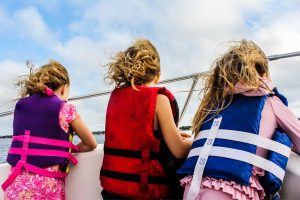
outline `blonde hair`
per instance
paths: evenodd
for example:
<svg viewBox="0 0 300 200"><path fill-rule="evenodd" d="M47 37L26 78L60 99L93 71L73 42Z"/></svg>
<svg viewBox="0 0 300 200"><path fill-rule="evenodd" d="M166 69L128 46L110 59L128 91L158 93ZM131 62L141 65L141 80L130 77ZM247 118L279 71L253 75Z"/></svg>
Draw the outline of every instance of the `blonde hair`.
<svg viewBox="0 0 300 200"><path fill-rule="evenodd" d="M263 85L260 79L263 76L270 77L267 58L264 53L254 42L243 39L243 40L237 42L233 42L233 44L225 54L215 60L209 72L204 77L204 87L201 93L203 93L203 98L199 106L192 122L192 132L197 135L202 125L209 114L212 114L212 118L219 114L224 109L231 104L234 92L234 87L238 82L251 90L256 90Z"/></svg>
<svg viewBox="0 0 300 200"><path fill-rule="evenodd" d="M58 62L54 60L50 60L49 64L44 65L39 68L35 70L33 70L33 66L31 64L30 74L24 78L18 81L16 85L20 87L20 92L19 92L21 97L24 97L28 95L39 94L44 94L46 88L50 88L54 91L59 88L59 87L68 84L69 86L70 82L70 81L68 73L66 69L63 65Z"/></svg>
<svg viewBox="0 0 300 200"><path fill-rule="evenodd" d="M127 50L118 52L113 58L111 62L106 65L109 69L106 75L106 79L110 79L114 84L115 82L116 87L126 87L131 86L137 90L136 85L141 85L154 80L156 76L160 74L160 58L158 52L154 46L149 40L145 39L137 39Z"/></svg>

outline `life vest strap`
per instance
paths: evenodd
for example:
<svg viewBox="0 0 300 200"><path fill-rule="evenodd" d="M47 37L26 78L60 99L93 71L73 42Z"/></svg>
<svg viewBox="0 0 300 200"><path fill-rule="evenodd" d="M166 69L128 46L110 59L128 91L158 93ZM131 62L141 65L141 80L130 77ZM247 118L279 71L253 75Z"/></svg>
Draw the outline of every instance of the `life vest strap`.
<svg viewBox="0 0 300 200"><path fill-rule="evenodd" d="M139 184L140 182L140 174L135 174L119 172L108 170L102 169L101 172L101 176L104 176L110 178L117 179L125 181L137 182L135 183ZM153 176L148 176L148 183L151 184L159 184L168 185L169 183L169 179L168 181L167 177Z"/></svg>
<svg viewBox="0 0 300 200"><path fill-rule="evenodd" d="M6 181L2 184L2 189L5 191L13 182L20 173L24 167L27 171L28 171L33 173L42 175L48 177L60 179L65 178L67 175L67 173L59 172L52 172L35 166L27 163L25 163L20 160L14 168L13 171Z"/></svg>
<svg viewBox="0 0 300 200"><path fill-rule="evenodd" d="M70 153L62 151L54 150L29 149L28 146L30 142L30 138L31 138L29 130L25 130L25 133L23 137L17 139L22 139L23 143L22 148L10 148L8 153L13 154L20 154L21 158L16 165L12 173L2 185L2 189L5 191L12 183L20 173L23 168L30 172L53 178L62 178L66 177L67 173L57 172L51 172L27 163L27 155L52 156L65 157L70 159L74 164L77 164L77 161Z"/></svg>
<svg viewBox="0 0 300 200"><path fill-rule="evenodd" d="M142 157L141 151L131 150L120 149L104 147L104 153L108 155L118 156L123 157L134 158L141 159ZM159 153L151 152L150 153L150 160L158 160L159 158Z"/></svg>
<svg viewBox="0 0 300 200"><path fill-rule="evenodd" d="M255 154L250 153L246 151L239 150L225 147L213 146L213 147L210 153L210 156L214 156L232 159L237 160L251 164L265 170L270 172L276 176L281 180L283 180L285 173L284 169L283 169L274 163L270 161ZM189 156L187 157L199 156L199 152L202 151L202 147L198 147L191 150Z"/></svg>
<svg viewBox="0 0 300 200"><path fill-rule="evenodd" d="M186 199L194 200L200 191L200 187L205 167L205 166L213 148L214 141L218 134L220 125L222 120L222 116L217 116L214 120L210 129L209 132L206 142L202 148L202 151L197 151L201 153L200 154L197 160L193 175L192 181L189 190L188 190Z"/></svg>
<svg viewBox="0 0 300 200"><path fill-rule="evenodd" d="M59 140L46 138L40 137L30 136L29 142L32 143L43 144L47 145L54 146L62 147L71 148L77 151L79 151L78 147L71 142L67 141L63 141ZM19 141L23 142L25 137L27 136L23 135L20 135L18 136L13 136L12 139L14 141Z"/></svg>
<svg viewBox="0 0 300 200"><path fill-rule="evenodd" d="M57 150L52 150L34 149L27 149L26 154L32 156L50 156L61 157L65 158L70 159L70 160L75 166L78 162L77 159L68 152ZM10 154L18 154L22 155L22 152L25 150L22 148L10 148L8 152Z"/></svg>
<svg viewBox="0 0 300 200"><path fill-rule="evenodd" d="M231 130L221 129L219 129L218 134L215 139L223 139L246 143L255 145L263 148L269 150L273 151L282 155L286 157L289 157L291 150L289 147L283 144L270 139L266 138L262 136L247 132ZM205 139L209 136L209 130L205 130L200 132L197 136L195 140L196 144L198 140Z"/></svg>

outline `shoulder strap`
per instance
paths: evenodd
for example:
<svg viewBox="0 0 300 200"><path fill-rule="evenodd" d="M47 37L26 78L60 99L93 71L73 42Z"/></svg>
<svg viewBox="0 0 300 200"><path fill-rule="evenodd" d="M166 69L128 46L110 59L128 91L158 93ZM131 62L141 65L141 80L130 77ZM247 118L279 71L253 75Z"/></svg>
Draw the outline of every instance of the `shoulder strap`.
<svg viewBox="0 0 300 200"><path fill-rule="evenodd" d="M162 94L168 97L169 100L171 105L173 115L175 123L177 124L175 125L178 125L179 117L179 108L176 100L174 96L171 92L172 91L170 91L164 87L162 87L158 90L158 94Z"/></svg>

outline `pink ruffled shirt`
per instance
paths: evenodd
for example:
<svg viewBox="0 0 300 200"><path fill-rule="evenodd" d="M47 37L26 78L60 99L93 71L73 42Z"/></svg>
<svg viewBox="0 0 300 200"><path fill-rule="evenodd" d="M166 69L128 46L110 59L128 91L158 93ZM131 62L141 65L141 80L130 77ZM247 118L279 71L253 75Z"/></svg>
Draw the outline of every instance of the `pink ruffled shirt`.
<svg viewBox="0 0 300 200"><path fill-rule="evenodd" d="M264 170L254 166L253 171L253 175L250 180L250 186L245 186L238 184L233 181L227 181L208 177L204 177L202 181L201 190L200 194L197 197L197 199L227 199L250 200L255 200L264 199L265 195L264 191L258 180L260 176L264 176ZM272 96L267 99L263 108L259 134L264 137L271 139L276 129L279 127L292 139L295 151L300 153L300 122L296 116L284 105L278 97ZM247 96L260 96L268 94L274 87L272 83L264 77L262 80L267 87L266 89L262 87L256 91L252 91L240 84L235 85L235 94L241 94ZM187 176L181 180L181 183L185 188L184 200L193 176ZM267 153L267 150L258 147L256 154L262 157L266 157Z"/></svg>
<svg viewBox="0 0 300 200"><path fill-rule="evenodd" d="M4 200L26 199L37 200L48 198L46 199L61 200L65 199L64 180L60 179L51 178L32 173L25 170L23 170L17 177L14 181L6 190ZM62 107L59 114L59 123L61 127L67 134L69 130L69 126L71 122L79 116L74 105L69 103L65 103ZM54 165L56 166L47 167L46 170L55 172L60 171L59 165ZM11 173L13 169L12 167Z"/></svg>

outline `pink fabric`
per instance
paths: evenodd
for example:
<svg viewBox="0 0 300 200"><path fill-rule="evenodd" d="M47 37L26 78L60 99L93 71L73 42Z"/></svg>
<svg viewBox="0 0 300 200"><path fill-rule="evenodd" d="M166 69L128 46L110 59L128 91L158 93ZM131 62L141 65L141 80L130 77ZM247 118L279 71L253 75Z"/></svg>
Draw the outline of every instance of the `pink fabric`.
<svg viewBox="0 0 300 200"><path fill-rule="evenodd" d="M62 179L51 178L46 176L42 176L38 174L32 173L24 169L23 169L10 186L6 189L4 200L26 199L30 199L35 200L45 199L46 196L50 200L60 200L65 198L64 180ZM69 132L69 124L75 119L79 116L74 105L69 103L65 103L62 107L59 114L59 123L62 129L67 133ZM56 165L43 169L52 172L56 172L60 173L61 171L59 165ZM11 168L11 173L13 172L14 168Z"/></svg>
<svg viewBox="0 0 300 200"><path fill-rule="evenodd" d="M72 143L67 141L63 141L52 139L47 138L43 138L32 136L30 136L30 142L33 143L44 144L48 145L64 147L71 148L75 150L79 151L78 147ZM13 136L12 139L13 140L23 141L24 140L24 136L22 135L18 136Z"/></svg>
<svg viewBox="0 0 300 200"><path fill-rule="evenodd" d="M61 200L65 199L65 194L64 183L63 179L58 179L46 177L31 173L26 170L22 170L22 171L16 178L13 184L10 185L5 192L4 200L17 200L15 199L38 200L45 199L46 196L50 200ZM58 166L47 167L46 170L54 172L59 172L60 170Z"/></svg>
<svg viewBox="0 0 300 200"><path fill-rule="evenodd" d="M78 117L79 117L79 113L78 115L75 105L70 103L65 103L62 107L59 114L59 123L61 127L64 131L68 133L69 129L69 125L72 121Z"/></svg>
<svg viewBox="0 0 300 200"><path fill-rule="evenodd" d="M264 199L265 194L263 189L259 182L257 177L260 175L253 171L253 175L250 179L250 186L245 186L238 184L233 181L228 181L220 179L217 179L209 177L203 177L201 184L201 190L196 198L197 200L216 199L225 199L250 200L255 200ZM191 184L192 176L187 176L181 180L181 185L185 187L183 199L186 199L187 192Z"/></svg>
<svg viewBox="0 0 300 200"><path fill-rule="evenodd" d="M75 157L73 156L68 152L57 150L51 150L33 149L28 149L26 153L27 153L27 155L45 156L52 156L54 155L58 157L68 158L75 166L78 162ZM9 151L10 154L22 154L23 150L22 148L10 148Z"/></svg>
<svg viewBox="0 0 300 200"><path fill-rule="evenodd" d="M223 180L206 177L204 177L201 187L206 190L202 189L200 193L197 197L197 199L227 199L250 200L255 200L264 199L265 194L263 189L258 180L260 176L264 176L264 170L254 166L253 171L253 175L250 180L250 186L243 186L232 181L231 182ZM277 96L271 96L266 101L262 113L262 117L260 125L260 135L270 139L273 135L277 127L279 127L285 131L293 141L294 149L296 152L300 153L300 122L297 118L281 101ZM272 83L267 78L262 78L262 87L255 91L240 84L236 84L234 94L241 94L247 96L260 96L269 94L274 87ZM191 176L187 176L181 180L182 185L186 186L185 191L189 188L191 180ZM262 157L266 157L267 153L267 150L258 147L256 154Z"/></svg>

